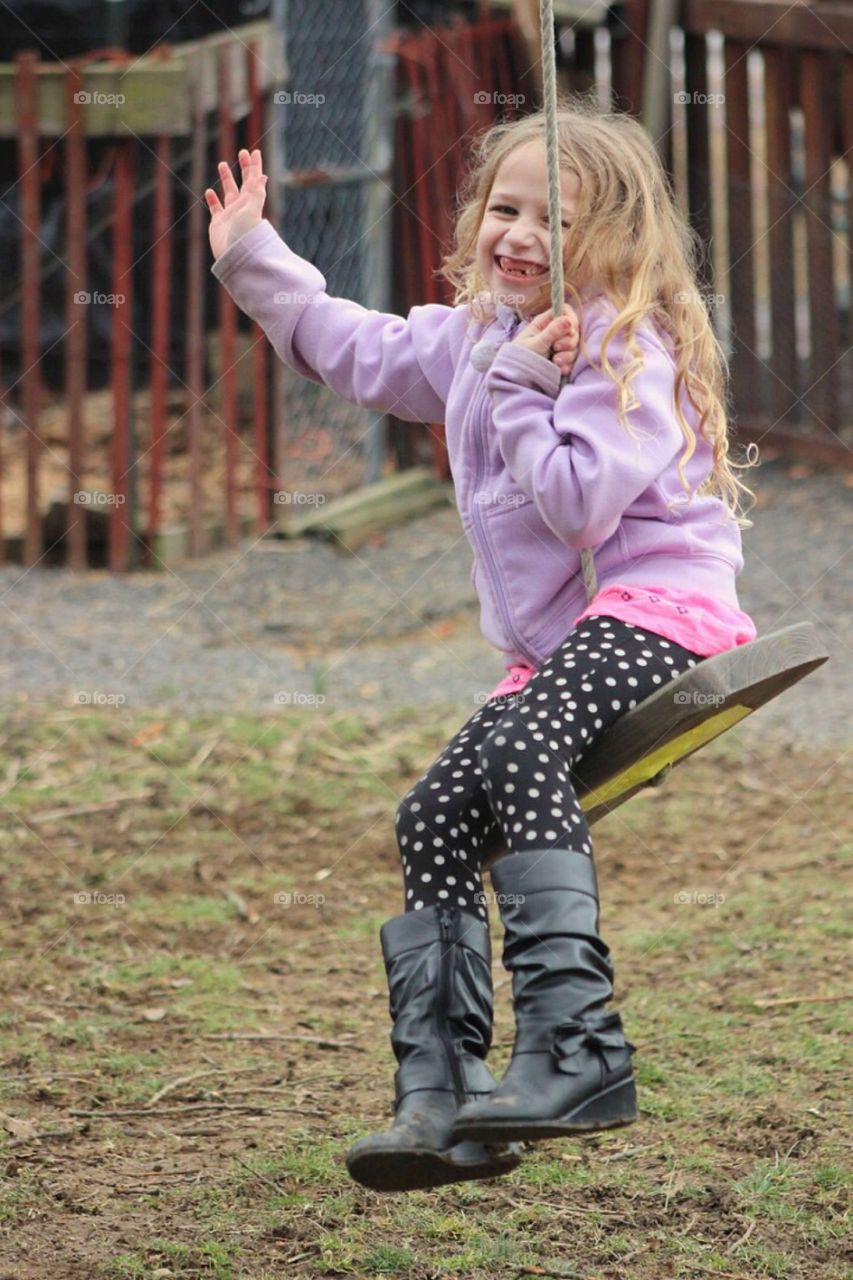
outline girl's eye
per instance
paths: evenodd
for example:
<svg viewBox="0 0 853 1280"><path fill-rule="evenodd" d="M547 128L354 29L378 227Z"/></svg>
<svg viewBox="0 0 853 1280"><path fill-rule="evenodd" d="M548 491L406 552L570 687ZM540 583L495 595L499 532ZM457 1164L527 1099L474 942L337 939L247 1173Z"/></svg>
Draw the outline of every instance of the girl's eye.
<svg viewBox="0 0 853 1280"><path fill-rule="evenodd" d="M505 205L490 206L490 211L501 213L505 212L515 215L516 211L514 207ZM561 224L562 228L568 230L569 224L564 221ZM547 214L542 220L546 225L549 221Z"/></svg>

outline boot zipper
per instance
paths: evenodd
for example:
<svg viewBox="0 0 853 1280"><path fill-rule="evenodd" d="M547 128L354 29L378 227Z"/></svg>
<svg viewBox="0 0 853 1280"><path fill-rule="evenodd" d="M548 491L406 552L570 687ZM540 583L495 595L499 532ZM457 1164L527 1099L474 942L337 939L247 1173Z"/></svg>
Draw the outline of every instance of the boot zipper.
<svg viewBox="0 0 853 1280"><path fill-rule="evenodd" d="M453 1080L457 1104L460 1108L467 1101L458 1056L452 1041L446 1032L445 1019L450 1003L450 991L455 959L455 947L450 945L448 950L442 955L440 962L436 1025L439 1037L442 1043ZM452 943L454 912L452 908L442 908L439 913L442 945Z"/></svg>

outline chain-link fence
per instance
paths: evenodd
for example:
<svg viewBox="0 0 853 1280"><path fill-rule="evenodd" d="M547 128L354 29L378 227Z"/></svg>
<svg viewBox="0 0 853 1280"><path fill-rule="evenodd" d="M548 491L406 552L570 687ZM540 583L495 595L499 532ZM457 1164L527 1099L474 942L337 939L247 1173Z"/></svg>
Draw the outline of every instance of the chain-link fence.
<svg viewBox="0 0 853 1280"><path fill-rule="evenodd" d="M278 225L289 246L324 272L328 292L383 312L390 309L391 173L393 122L393 60L381 50L384 35L391 30L394 10L376 0L277 0L273 14L284 40L290 74L286 90L276 95L273 145L279 177ZM381 416L339 399L329 389L287 372L284 376L284 411L278 454L285 489L333 497L381 476L386 422Z"/></svg>

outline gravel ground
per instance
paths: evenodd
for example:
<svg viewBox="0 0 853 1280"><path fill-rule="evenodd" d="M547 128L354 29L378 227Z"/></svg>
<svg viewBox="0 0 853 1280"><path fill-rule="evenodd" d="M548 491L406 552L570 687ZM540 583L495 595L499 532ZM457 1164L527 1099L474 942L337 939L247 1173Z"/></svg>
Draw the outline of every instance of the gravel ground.
<svg viewBox="0 0 853 1280"><path fill-rule="evenodd" d="M479 635L477 601L469 581L471 559L455 509L448 505L386 535L383 542L346 555L318 542L245 541L240 547L158 573L121 576L95 571L79 574L59 569L0 568L0 591L5 621L0 639L0 678L5 703L68 707L84 703L167 710L273 712L282 702L309 705L322 694L327 711L365 710L434 702L458 709L461 724L503 675L502 659ZM761 502L745 535L745 568L739 579L740 600L762 633L805 619L817 624L831 654L830 662L741 726L739 733L818 743L849 741L853 692L850 667L853 603L849 565L851 512L849 476L768 461L748 477Z"/></svg>

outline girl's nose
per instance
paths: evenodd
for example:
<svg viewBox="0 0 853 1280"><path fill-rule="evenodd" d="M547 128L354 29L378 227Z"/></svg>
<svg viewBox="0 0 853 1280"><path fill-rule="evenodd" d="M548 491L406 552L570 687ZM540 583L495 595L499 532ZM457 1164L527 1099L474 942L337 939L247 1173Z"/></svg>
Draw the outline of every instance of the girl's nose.
<svg viewBox="0 0 853 1280"><path fill-rule="evenodd" d="M536 243L536 239L532 229L525 230L513 228L505 235L505 241L509 246L521 249L528 249Z"/></svg>
<svg viewBox="0 0 853 1280"><path fill-rule="evenodd" d="M514 222L507 229L505 238L509 241L530 244L534 242L536 238L536 228L534 223L519 219Z"/></svg>

